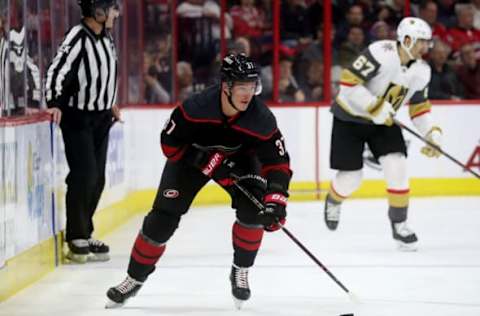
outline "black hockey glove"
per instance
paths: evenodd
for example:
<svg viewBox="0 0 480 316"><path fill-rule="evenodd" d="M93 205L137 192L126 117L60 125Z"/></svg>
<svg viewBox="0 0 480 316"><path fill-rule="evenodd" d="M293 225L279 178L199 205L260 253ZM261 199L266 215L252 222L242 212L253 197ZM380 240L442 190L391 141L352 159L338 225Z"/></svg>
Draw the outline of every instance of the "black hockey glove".
<svg viewBox="0 0 480 316"><path fill-rule="evenodd" d="M247 175L239 176L233 175L233 177L237 182L237 184L244 188L249 192L257 199L261 201L263 196L264 196L267 189L267 180L262 177L256 174L245 174Z"/></svg>
<svg viewBox="0 0 480 316"><path fill-rule="evenodd" d="M263 201L265 205L265 209L258 214L258 218L259 222L263 225L265 230L269 232L275 231L281 228L286 222L286 218L287 214L286 212L287 198L284 194L280 193L268 193L263 197Z"/></svg>
<svg viewBox="0 0 480 316"><path fill-rule="evenodd" d="M226 159L226 155L224 153L217 151L210 151L201 149L194 146L190 146L186 151L183 157L186 163L198 169L205 175L210 178L216 179L216 180L228 178L233 167L235 163Z"/></svg>

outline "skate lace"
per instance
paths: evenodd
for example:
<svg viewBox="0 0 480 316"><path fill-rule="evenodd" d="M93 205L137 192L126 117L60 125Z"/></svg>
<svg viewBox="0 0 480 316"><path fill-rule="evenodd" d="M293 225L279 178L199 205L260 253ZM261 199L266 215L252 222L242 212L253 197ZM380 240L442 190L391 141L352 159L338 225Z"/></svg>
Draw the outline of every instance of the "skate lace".
<svg viewBox="0 0 480 316"><path fill-rule="evenodd" d="M243 288L249 288L248 283L248 269L246 268L235 268L235 282L238 287Z"/></svg>
<svg viewBox="0 0 480 316"><path fill-rule="evenodd" d="M404 237L415 234L414 233L413 230L412 230L407 226L406 222L402 222L394 225L397 233L398 234Z"/></svg>
<svg viewBox="0 0 480 316"><path fill-rule="evenodd" d="M331 221L338 221L340 216L340 204L327 203L327 207L326 214L327 219Z"/></svg>
<svg viewBox="0 0 480 316"><path fill-rule="evenodd" d="M141 284L141 283L128 276L125 280L116 287L118 291L122 293L123 294L125 294L129 292L135 288L136 286Z"/></svg>
<svg viewBox="0 0 480 316"><path fill-rule="evenodd" d="M104 244L105 246L105 243L99 240L94 239L90 238L92 239L88 239L88 244L92 246L99 247L103 246Z"/></svg>

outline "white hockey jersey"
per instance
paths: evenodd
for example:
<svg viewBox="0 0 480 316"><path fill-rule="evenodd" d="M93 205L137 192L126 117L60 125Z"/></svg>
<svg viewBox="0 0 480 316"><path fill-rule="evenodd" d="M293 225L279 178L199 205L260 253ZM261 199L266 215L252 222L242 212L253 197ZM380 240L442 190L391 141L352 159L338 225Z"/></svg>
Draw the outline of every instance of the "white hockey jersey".
<svg viewBox="0 0 480 316"><path fill-rule="evenodd" d="M367 49L354 60L350 66L342 71L339 92L332 106L332 112L338 119L368 124L373 124L370 118L380 109L384 100L389 101L396 111L404 104L410 103L410 116L414 118L430 111L431 105L428 99L428 85L430 81L431 73L430 66L422 60L413 60L407 65L401 65L397 43L391 40L373 42Z"/></svg>

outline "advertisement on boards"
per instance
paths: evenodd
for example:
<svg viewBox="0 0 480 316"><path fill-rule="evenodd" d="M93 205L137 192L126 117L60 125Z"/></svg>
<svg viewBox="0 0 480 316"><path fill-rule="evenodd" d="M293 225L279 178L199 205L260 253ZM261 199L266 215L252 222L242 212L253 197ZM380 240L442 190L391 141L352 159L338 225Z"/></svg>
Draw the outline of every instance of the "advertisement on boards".
<svg viewBox="0 0 480 316"><path fill-rule="evenodd" d="M14 222L13 241L15 245L14 249L15 255L52 236L51 188L52 187L51 178L52 165L50 141L50 127L48 122L39 122L34 124L15 126L15 138L18 146L15 169L17 182L17 201Z"/></svg>
<svg viewBox="0 0 480 316"><path fill-rule="evenodd" d="M13 127L6 127L1 129L0 150L2 157L1 179L0 190L1 202L2 206L0 209L0 249L0 266L14 253L15 249L14 239L12 236L14 229L15 210L18 197L18 191L16 170L17 160L18 144L15 139L15 131Z"/></svg>

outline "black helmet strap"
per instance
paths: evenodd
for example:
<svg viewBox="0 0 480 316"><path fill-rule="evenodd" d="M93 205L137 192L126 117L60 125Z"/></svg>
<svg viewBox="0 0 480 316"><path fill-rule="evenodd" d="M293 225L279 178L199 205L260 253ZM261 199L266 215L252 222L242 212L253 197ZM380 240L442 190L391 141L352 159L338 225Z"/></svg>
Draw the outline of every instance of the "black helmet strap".
<svg viewBox="0 0 480 316"><path fill-rule="evenodd" d="M232 91L233 85L234 83L232 81L228 81L226 82L228 87L227 99L230 104L236 111L240 112L240 111L234 104L232 97L233 93Z"/></svg>

